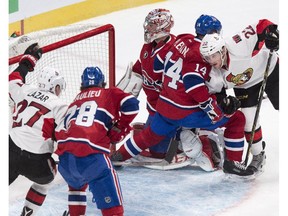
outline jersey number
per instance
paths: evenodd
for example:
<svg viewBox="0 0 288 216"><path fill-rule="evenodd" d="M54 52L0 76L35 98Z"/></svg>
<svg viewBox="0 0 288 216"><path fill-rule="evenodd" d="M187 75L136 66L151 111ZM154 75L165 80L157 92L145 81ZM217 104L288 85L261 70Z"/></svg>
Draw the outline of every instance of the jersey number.
<svg viewBox="0 0 288 216"><path fill-rule="evenodd" d="M83 103L79 108L75 105L69 108L66 115L64 125L65 123L65 128L68 128L70 123L72 119L75 119L75 124L80 126L89 127L93 124L96 112L98 106L96 102L94 101L87 101Z"/></svg>
<svg viewBox="0 0 288 216"><path fill-rule="evenodd" d="M165 74L169 77L171 78L171 80L168 84L169 87L175 89L177 89L177 81L180 80L181 72L182 71L183 59L181 58L174 62L175 61L170 60L173 53L171 51L167 53L164 65L165 70ZM169 64L173 63L166 71L166 68L169 61Z"/></svg>
<svg viewBox="0 0 288 216"><path fill-rule="evenodd" d="M255 34L256 34L256 33L252 26L250 24L249 26L245 28L242 32L247 39L249 39L249 37Z"/></svg>
<svg viewBox="0 0 288 216"><path fill-rule="evenodd" d="M16 116L13 117L13 122L12 127L19 127L23 125L22 121L22 117L17 123L16 121L18 118L19 114L23 112L27 107L33 107L37 109L37 110L26 123L23 124L32 127L34 127L33 126L37 120L38 121L41 116L46 114L51 111L51 110L44 106L38 103L33 101L28 105L28 101L27 100L23 100L17 104L17 107L20 107Z"/></svg>
<svg viewBox="0 0 288 216"><path fill-rule="evenodd" d="M166 75L171 78L171 80L168 84L168 86L176 90L177 88L177 81L180 80L182 68L183 66L183 60L184 59L180 58L176 61L171 60L171 57L173 54L171 51L167 53L164 65ZM205 67L200 68L200 64L196 64L195 72L198 72L202 74L203 76L204 77L207 71L207 68ZM172 62L172 64L167 70L166 68L168 63L168 61L170 65Z"/></svg>

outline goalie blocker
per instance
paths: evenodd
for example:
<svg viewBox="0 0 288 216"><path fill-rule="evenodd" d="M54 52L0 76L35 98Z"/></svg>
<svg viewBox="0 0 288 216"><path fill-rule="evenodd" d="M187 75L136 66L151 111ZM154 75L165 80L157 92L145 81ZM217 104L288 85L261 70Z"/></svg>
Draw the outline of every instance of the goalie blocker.
<svg viewBox="0 0 288 216"><path fill-rule="evenodd" d="M128 93L130 93L137 98L142 88L142 86L143 80L141 75L132 71L133 63L134 62L130 62L127 67L125 75L123 76L116 86L121 89L125 92Z"/></svg>

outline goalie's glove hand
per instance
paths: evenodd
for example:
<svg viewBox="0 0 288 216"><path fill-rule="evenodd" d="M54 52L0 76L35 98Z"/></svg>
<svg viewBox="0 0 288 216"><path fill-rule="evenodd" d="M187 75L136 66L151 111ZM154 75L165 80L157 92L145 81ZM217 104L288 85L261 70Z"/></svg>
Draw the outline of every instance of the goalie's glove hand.
<svg viewBox="0 0 288 216"><path fill-rule="evenodd" d="M265 43L266 47L272 51L277 51L279 48L279 35L278 26L274 24L267 26L265 33Z"/></svg>
<svg viewBox="0 0 288 216"><path fill-rule="evenodd" d="M42 56L42 50L39 46L38 43L33 43L35 44L30 45L25 51L23 56L22 56L20 60L20 64L25 64L23 65L27 66L29 71L34 71L34 68L37 62Z"/></svg>
<svg viewBox="0 0 288 216"><path fill-rule="evenodd" d="M128 125L129 126L124 126L120 124L122 123L116 123L110 130L108 133L108 136L110 139L111 144L117 144L117 143L122 141L130 132L132 128Z"/></svg>
<svg viewBox="0 0 288 216"><path fill-rule="evenodd" d="M223 118L224 114L221 109L218 105L216 100L214 100L210 97L208 100L200 104L200 108L205 112L206 112L208 116L212 121L213 125L214 124L219 121Z"/></svg>
<svg viewBox="0 0 288 216"><path fill-rule="evenodd" d="M222 109L225 115L225 116L229 117L231 116L240 108L241 104L241 103L237 98L232 96L228 96L228 97L223 98L221 102L220 101L220 106Z"/></svg>

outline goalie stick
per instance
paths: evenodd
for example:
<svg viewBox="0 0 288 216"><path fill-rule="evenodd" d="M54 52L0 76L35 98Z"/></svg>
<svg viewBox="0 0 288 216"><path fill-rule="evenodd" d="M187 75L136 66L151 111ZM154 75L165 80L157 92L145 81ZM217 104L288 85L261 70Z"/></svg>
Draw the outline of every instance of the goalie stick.
<svg viewBox="0 0 288 216"><path fill-rule="evenodd" d="M176 138L172 138L174 139L171 139L169 147L165 157L164 160L165 161L169 164L172 162L174 156L176 155L179 143L178 139L177 141Z"/></svg>
<svg viewBox="0 0 288 216"><path fill-rule="evenodd" d="M69 210L67 210L69 211L65 210L62 215L63 216L70 216Z"/></svg>
<svg viewBox="0 0 288 216"><path fill-rule="evenodd" d="M262 83L258 98L258 102L256 112L254 118L251 134L250 139L248 145L248 146L244 163L244 164L246 167L248 162L250 150L252 145L255 133L257 123L259 115L262 102L265 88L266 86L268 76L268 72L270 67L270 64L273 52L274 51L270 50L269 55L267 62L266 68L264 73L264 77Z"/></svg>
<svg viewBox="0 0 288 216"><path fill-rule="evenodd" d="M169 165L172 161L177 152L179 141L174 138L172 139L171 139L169 147L166 153L166 155L164 159L159 159L156 161L134 161L130 160L122 161L113 161L113 165L118 166L123 166L121 165L128 166L164 166Z"/></svg>

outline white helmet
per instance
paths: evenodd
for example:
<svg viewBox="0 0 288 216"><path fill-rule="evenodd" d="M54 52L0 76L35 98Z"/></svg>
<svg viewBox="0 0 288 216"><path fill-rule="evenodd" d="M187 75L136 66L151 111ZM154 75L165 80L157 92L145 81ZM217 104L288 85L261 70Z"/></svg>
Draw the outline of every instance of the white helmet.
<svg viewBox="0 0 288 216"><path fill-rule="evenodd" d="M54 68L50 67L45 67L39 72L37 80L38 80L38 88L42 91L48 91L54 94L55 94L55 88L58 84L60 87L61 91L66 89L66 83L63 76L61 76L58 70Z"/></svg>
<svg viewBox="0 0 288 216"><path fill-rule="evenodd" d="M159 9L155 9L149 12L145 19L143 26L144 28L144 39L146 43L150 43L154 41L156 39L169 35L171 29L174 25L174 20L172 15L171 15L169 10L160 8Z"/></svg>
<svg viewBox="0 0 288 216"><path fill-rule="evenodd" d="M200 52L203 57L209 56L217 52L221 52L223 48L224 46L225 48L225 42L221 35L217 33L212 33L214 34L206 34L202 40L200 47Z"/></svg>

